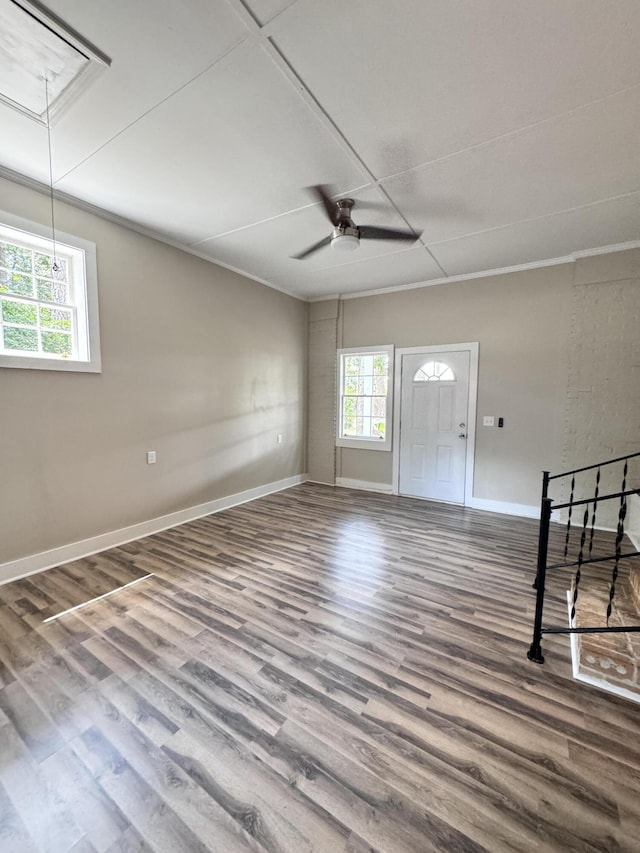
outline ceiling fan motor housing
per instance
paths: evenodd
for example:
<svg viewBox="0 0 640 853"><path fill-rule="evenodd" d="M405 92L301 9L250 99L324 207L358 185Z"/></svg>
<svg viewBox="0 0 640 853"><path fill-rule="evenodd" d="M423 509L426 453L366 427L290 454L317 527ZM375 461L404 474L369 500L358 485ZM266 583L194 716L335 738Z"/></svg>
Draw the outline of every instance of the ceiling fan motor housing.
<svg viewBox="0 0 640 853"><path fill-rule="evenodd" d="M351 251L358 248L360 240L360 234L358 229L353 222L351 218L351 210L354 204L354 200L349 198L343 198L336 201L338 209L338 222L332 231L331 244L332 248L342 251Z"/></svg>
<svg viewBox="0 0 640 853"><path fill-rule="evenodd" d="M349 251L358 248L360 242L358 229L354 225L341 224L332 229L331 245L333 249L345 250Z"/></svg>

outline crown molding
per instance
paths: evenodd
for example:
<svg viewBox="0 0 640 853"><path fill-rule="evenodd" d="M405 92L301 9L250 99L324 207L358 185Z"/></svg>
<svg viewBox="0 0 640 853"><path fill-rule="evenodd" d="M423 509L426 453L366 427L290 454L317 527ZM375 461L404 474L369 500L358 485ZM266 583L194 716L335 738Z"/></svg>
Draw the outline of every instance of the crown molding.
<svg viewBox="0 0 640 853"><path fill-rule="evenodd" d="M576 263L578 260L590 257L627 251L640 248L640 240L603 246L585 250L577 250L568 255L529 263L440 278L356 293L341 294L339 298L343 300L361 298L407 290L416 289L471 280L539 269L547 267ZM308 301L322 301L330 297L312 298Z"/></svg>
<svg viewBox="0 0 640 853"><path fill-rule="evenodd" d="M133 221L70 194L54 188L53 192L55 200L81 210L102 219L156 241L201 259L219 267L223 268L303 302L306 298L272 282L258 277L199 252L188 244L174 240L159 232L141 225ZM49 186L38 180L0 165L0 177L13 183L33 190L48 197L50 193Z"/></svg>
<svg viewBox="0 0 640 853"><path fill-rule="evenodd" d="M601 255L632 250L640 248L640 240L636 240L618 244L614 244L607 246L597 247L592 249L582 250L572 253L575 260Z"/></svg>
<svg viewBox="0 0 640 853"><path fill-rule="evenodd" d="M427 287L454 283L488 277L502 275L553 266L574 263L576 259L571 255L557 258L506 267L480 271L473 273L464 274L411 283L355 293L343 294L339 297L344 300L359 298Z"/></svg>

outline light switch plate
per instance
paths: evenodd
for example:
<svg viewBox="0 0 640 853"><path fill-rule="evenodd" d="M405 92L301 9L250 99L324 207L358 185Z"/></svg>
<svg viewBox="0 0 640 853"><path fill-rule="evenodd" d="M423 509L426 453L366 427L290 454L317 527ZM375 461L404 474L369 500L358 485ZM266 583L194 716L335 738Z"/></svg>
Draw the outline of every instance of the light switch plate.
<svg viewBox="0 0 640 853"><path fill-rule="evenodd" d="M494 426L495 421L494 416L483 416L483 426L492 427Z"/></svg>

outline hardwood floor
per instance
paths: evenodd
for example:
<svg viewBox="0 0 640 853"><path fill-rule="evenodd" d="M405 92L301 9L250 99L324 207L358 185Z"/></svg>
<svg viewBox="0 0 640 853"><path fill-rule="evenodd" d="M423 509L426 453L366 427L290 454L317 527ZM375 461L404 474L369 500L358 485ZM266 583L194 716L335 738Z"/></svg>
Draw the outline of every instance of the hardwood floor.
<svg viewBox="0 0 640 853"><path fill-rule="evenodd" d="M545 637L545 666L527 662L535 594L531 588L536 548L536 522L400 498L306 484L0 588L0 850L4 853L107 851L325 853L460 851L638 851L640 847L640 727L636 705L571 680L568 638ZM152 577L50 622L43 620L111 583L122 584L150 573ZM565 621L566 605L559 585L545 621Z"/></svg>

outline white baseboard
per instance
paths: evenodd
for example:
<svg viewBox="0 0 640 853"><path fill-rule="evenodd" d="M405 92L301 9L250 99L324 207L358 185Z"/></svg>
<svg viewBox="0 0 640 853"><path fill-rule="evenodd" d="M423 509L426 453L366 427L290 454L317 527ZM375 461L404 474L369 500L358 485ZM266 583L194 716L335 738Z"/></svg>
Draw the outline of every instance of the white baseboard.
<svg viewBox="0 0 640 853"><path fill-rule="evenodd" d="M336 486L341 487L387 494L391 494L393 493L391 485L383 483L364 481L340 477L336 477Z"/></svg>
<svg viewBox="0 0 640 853"><path fill-rule="evenodd" d="M625 532L636 550L640 551L640 495L630 495L628 503L627 528Z"/></svg>
<svg viewBox="0 0 640 853"><path fill-rule="evenodd" d="M540 519L540 507L485 499L473 498L471 503L466 505L472 508L498 513ZM394 494L391 484L336 477L336 486L388 494Z"/></svg>
<svg viewBox="0 0 640 853"><path fill-rule="evenodd" d="M468 505L472 508L497 513L537 519L540 519L540 507L514 503L485 499L476 498L474 497Z"/></svg>
<svg viewBox="0 0 640 853"><path fill-rule="evenodd" d="M188 508L113 531L46 551L0 564L0 584L7 583L71 561L79 559L176 526L291 487L306 481L307 475L296 475L290 477Z"/></svg>

